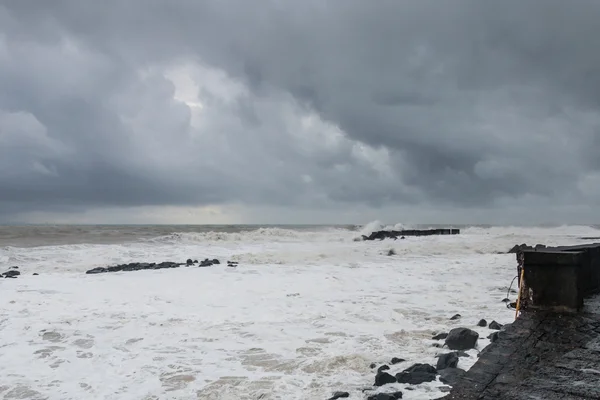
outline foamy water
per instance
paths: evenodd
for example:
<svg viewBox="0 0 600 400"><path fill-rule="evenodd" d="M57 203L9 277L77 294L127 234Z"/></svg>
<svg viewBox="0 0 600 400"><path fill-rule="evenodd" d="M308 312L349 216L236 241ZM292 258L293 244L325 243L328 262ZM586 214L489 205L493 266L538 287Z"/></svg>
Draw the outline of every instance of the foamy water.
<svg viewBox="0 0 600 400"><path fill-rule="evenodd" d="M558 228L467 228L460 235L412 238L395 241L370 242L354 241L362 232L336 228L305 230L270 228L240 232L183 232L118 244L81 244L24 248L11 246L0 248L0 271L17 264L23 275L17 279L0 279L0 397L13 399L327 399L336 390L350 391L352 400L367 398L360 390L372 385L374 376L370 363L387 363L393 356L408 360L392 368L392 374L417 362L436 363L436 355L448 351L433 347L432 334L462 325L480 332L479 348L469 351L470 358L460 358L459 367L467 369L477 360L476 353L486 345L491 330L474 326L482 318L508 324L515 316L501 301L516 271L514 255L501 254L517 243L558 245L584 243L581 237L600 236L600 231L589 227L562 227ZM86 269L124 262L202 259L207 257L239 261L238 269L224 266L84 275ZM383 391L403 390L405 399L429 399L443 396L438 381L405 388L409 385L391 385ZM457 322L448 319L457 312L463 317ZM397 254L388 257L390 248Z"/></svg>

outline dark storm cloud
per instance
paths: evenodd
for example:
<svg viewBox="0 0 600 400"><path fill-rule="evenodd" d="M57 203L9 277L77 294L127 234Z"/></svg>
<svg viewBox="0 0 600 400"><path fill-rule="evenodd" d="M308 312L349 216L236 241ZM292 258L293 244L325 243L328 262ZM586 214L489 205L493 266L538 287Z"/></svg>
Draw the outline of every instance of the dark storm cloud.
<svg viewBox="0 0 600 400"><path fill-rule="evenodd" d="M260 6L248 1L22 1L4 1L0 9L0 201L11 214L18 203L24 210L59 204L77 206L239 203L319 206L354 203L378 207L388 204L493 205L496 200L533 195L554 198L558 184L566 191L577 191L577 184L599 168L600 44L600 2L593 0L563 1L557 0L484 2L463 0L447 1L264 1ZM204 105L199 122L194 124L194 110L174 98L175 88L164 72L186 62L214 75L193 77L199 85L199 101ZM312 112L323 120L304 126ZM339 128L344 135L324 135ZM224 82L201 84L217 78Z"/></svg>

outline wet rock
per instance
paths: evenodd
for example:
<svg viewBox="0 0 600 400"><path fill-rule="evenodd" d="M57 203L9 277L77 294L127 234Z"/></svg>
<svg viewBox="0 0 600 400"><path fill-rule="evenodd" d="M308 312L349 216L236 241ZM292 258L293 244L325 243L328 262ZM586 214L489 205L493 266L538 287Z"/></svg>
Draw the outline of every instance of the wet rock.
<svg viewBox="0 0 600 400"><path fill-rule="evenodd" d="M40 274L36 273L33 273L34 276L38 276Z"/></svg>
<svg viewBox="0 0 600 400"><path fill-rule="evenodd" d="M390 363L393 365L406 361L407 360L400 358L394 357L392 358Z"/></svg>
<svg viewBox="0 0 600 400"><path fill-rule="evenodd" d="M218 265L220 264L220 261L217 259L213 259L212 262L213 264Z"/></svg>
<svg viewBox="0 0 600 400"><path fill-rule="evenodd" d="M186 261L186 265L188 265L189 266L194 264L194 261L191 259L187 259Z"/></svg>
<svg viewBox="0 0 600 400"><path fill-rule="evenodd" d="M455 328L450 331L445 341L445 345L452 350L466 350L474 348L476 344L479 337L479 333L467 328L462 327L458 328Z"/></svg>
<svg viewBox="0 0 600 400"><path fill-rule="evenodd" d="M238 262L234 261L227 261L227 266L230 267L236 267L238 266Z"/></svg>
<svg viewBox="0 0 600 400"><path fill-rule="evenodd" d="M461 315L460 314L456 314L449 319L451 320L457 320L461 318Z"/></svg>
<svg viewBox="0 0 600 400"><path fill-rule="evenodd" d="M378 372L375 378L375 382L374 386L381 386L392 383L394 383L398 380L395 377L386 372Z"/></svg>
<svg viewBox="0 0 600 400"><path fill-rule="evenodd" d="M502 299L502 302L507 303L511 302L510 301L510 299L509 298L506 298Z"/></svg>
<svg viewBox="0 0 600 400"><path fill-rule="evenodd" d="M331 398L328 399L331 400L336 400L342 398L347 398L351 395L347 392L343 392L339 391L341 392L335 392Z"/></svg>
<svg viewBox="0 0 600 400"><path fill-rule="evenodd" d="M206 259L202 261L201 261L199 265L201 267L205 267L212 266L213 264L212 260Z"/></svg>
<svg viewBox="0 0 600 400"><path fill-rule="evenodd" d="M366 400L393 400L402 399L403 394L401 393L403 392L397 391L399 392L389 393L381 393L374 395L369 396Z"/></svg>
<svg viewBox="0 0 600 400"><path fill-rule="evenodd" d="M17 266L12 266L8 269L19 269L19 267Z"/></svg>
<svg viewBox="0 0 600 400"><path fill-rule="evenodd" d="M370 364L370 368L372 369L376 368L376 364L375 363L371 363L373 364Z"/></svg>
<svg viewBox="0 0 600 400"><path fill-rule="evenodd" d="M103 273L107 272L107 269L102 267L98 267L87 271L86 270L86 274L94 274Z"/></svg>
<svg viewBox="0 0 600 400"><path fill-rule="evenodd" d="M491 343L493 343L497 341L499 337L499 332L497 331L489 335L487 338L490 339Z"/></svg>
<svg viewBox="0 0 600 400"><path fill-rule="evenodd" d="M452 353L448 353L440 355L437 362L436 369L439 371L448 368L456 368L459 360L458 354L455 352L450 352Z"/></svg>
<svg viewBox="0 0 600 400"><path fill-rule="evenodd" d="M477 326L482 327L486 327L487 325L487 321L485 319L481 319L478 323Z"/></svg>
<svg viewBox="0 0 600 400"><path fill-rule="evenodd" d="M446 368L446 369L439 371L440 379L441 382L453 386L457 384L462 378L466 372L466 371L459 368Z"/></svg>
<svg viewBox="0 0 600 400"><path fill-rule="evenodd" d="M433 342L432 347L439 348L444 348L442 347L444 346L439 343L434 343Z"/></svg>
<svg viewBox="0 0 600 400"><path fill-rule="evenodd" d="M390 370L390 367L387 365L383 365L381 366L376 370L379 372L381 372L385 371Z"/></svg>
<svg viewBox="0 0 600 400"><path fill-rule="evenodd" d="M20 271L19 271L15 269L12 269L8 271L0 275L0 276L4 276L6 278L15 278L20 275L21 275Z"/></svg>
<svg viewBox="0 0 600 400"><path fill-rule="evenodd" d="M200 262L198 260L194 260L193 262L194 264L198 264Z"/></svg>
<svg viewBox="0 0 600 400"><path fill-rule="evenodd" d="M390 249L387 254L388 256L392 256L397 254L396 253L394 249Z"/></svg>
<svg viewBox="0 0 600 400"><path fill-rule="evenodd" d="M502 329L503 326L495 321L492 321L489 325L489 329L499 330Z"/></svg>
<svg viewBox="0 0 600 400"><path fill-rule="evenodd" d="M449 333L440 333L432 337L433 340L442 340L447 338L448 334Z"/></svg>
<svg viewBox="0 0 600 400"><path fill-rule="evenodd" d="M417 385L426 382L431 382L436 380L436 369L432 366L428 364L414 364L414 365L395 375L398 383L402 383L406 384Z"/></svg>
<svg viewBox="0 0 600 400"><path fill-rule="evenodd" d="M459 358L462 357L469 357L471 356L467 353L463 351L457 351L455 352Z"/></svg>

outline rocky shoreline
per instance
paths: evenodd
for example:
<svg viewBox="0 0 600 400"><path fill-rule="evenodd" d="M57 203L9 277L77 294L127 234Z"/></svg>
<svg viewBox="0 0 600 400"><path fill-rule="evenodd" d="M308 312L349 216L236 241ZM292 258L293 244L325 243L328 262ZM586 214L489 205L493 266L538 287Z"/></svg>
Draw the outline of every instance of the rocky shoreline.
<svg viewBox="0 0 600 400"><path fill-rule="evenodd" d="M370 365L371 369L376 370L372 387L361 389L366 396L366 400L389 400L402 399L404 392L391 388L386 392L373 393L393 384L405 384L405 390L414 390L414 386L434 381L439 377L440 381L448 386L442 387L444 391L449 391L451 387L460 381L466 371L459 367L460 358L471 357L464 351L476 348L479 337L478 332L466 327L456 327L447 332L436 333L431 339L437 342L432 345L441 349L446 349L450 351L441 353L436 356L438 360L435 366L424 363L415 363L394 373L390 371L398 369L394 367L407 361L397 357L392 358L389 364L378 365L374 363ZM487 327L492 331L488 337L492 343L496 340L500 331L505 327L494 320L488 325L486 320L481 319L476 326ZM339 391L334 393L328 400L334 400L350 397L350 392ZM449 320L457 320L461 318L460 314L456 314ZM479 352L478 356L486 351L487 346Z"/></svg>

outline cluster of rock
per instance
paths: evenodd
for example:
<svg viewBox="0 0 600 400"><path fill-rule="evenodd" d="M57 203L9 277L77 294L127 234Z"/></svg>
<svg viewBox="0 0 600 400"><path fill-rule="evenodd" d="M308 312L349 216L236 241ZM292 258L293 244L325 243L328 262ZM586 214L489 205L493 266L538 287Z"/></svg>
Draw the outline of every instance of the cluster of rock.
<svg viewBox="0 0 600 400"><path fill-rule="evenodd" d="M122 264L106 267L97 267L86 271L86 274L95 274L113 272L152 270L175 268L183 266L188 267L194 266L203 267L207 267L220 264L219 259L209 259L207 258L201 261L189 259L184 263L179 263L167 261L159 263L134 263ZM232 261L227 261L227 267L237 267L239 263Z"/></svg>
<svg viewBox="0 0 600 400"><path fill-rule="evenodd" d="M3 273L0 273L0 278L10 278L15 279L20 276L21 276L21 273L18 266L13 266L9 268L9 270ZM34 276L40 275L37 273L33 273Z"/></svg>
<svg viewBox="0 0 600 400"><path fill-rule="evenodd" d="M435 381L439 375L440 382L453 386L462 378L466 371L458 367L460 357L471 357L464 351L476 348L479 336L477 332L465 327L458 327L446 332L439 333L433 336L432 340L439 341L444 340L444 344L434 343L435 347L446 347L452 351L438 355L438 359L435 366L423 363L416 363L395 374L390 374L391 367L385 364L378 367L375 363L370 365L371 369L377 368L374 385L375 388L397 383L411 385L416 385ZM388 393L381 393L369 395L366 400L388 400L401 399L403 395L401 391L395 391ZM476 326L489 328L496 331L487 337L495 342L500 329L504 327L494 320L488 325L487 320L481 319ZM351 395L347 392L335 392L329 400L336 400L342 398L346 398ZM395 365L407 361L401 358L394 357L389 364ZM459 313L449 319L458 320L462 317ZM362 391L365 392L373 389L369 388Z"/></svg>
<svg viewBox="0 0 600 400"><path fill-rule="evenodd" d="M391 231L382 230L380 231L373 232L369 235L361 235L363 240L367 241L378 240L382 240L387 238L391 238L392 239L397 240L400 235L401 240L402 239L406 239L405 238L401 233L400 231L396 231L390 230Z"/></svg>
<svg viewBox="0 0 600 400"><path fill-rule="evenodd" d="M5 278L16 278L20 275L21 275L20 271L19 271L17 266L13 266L7 271L1 274L0 273L0 277Z"/></svg>

